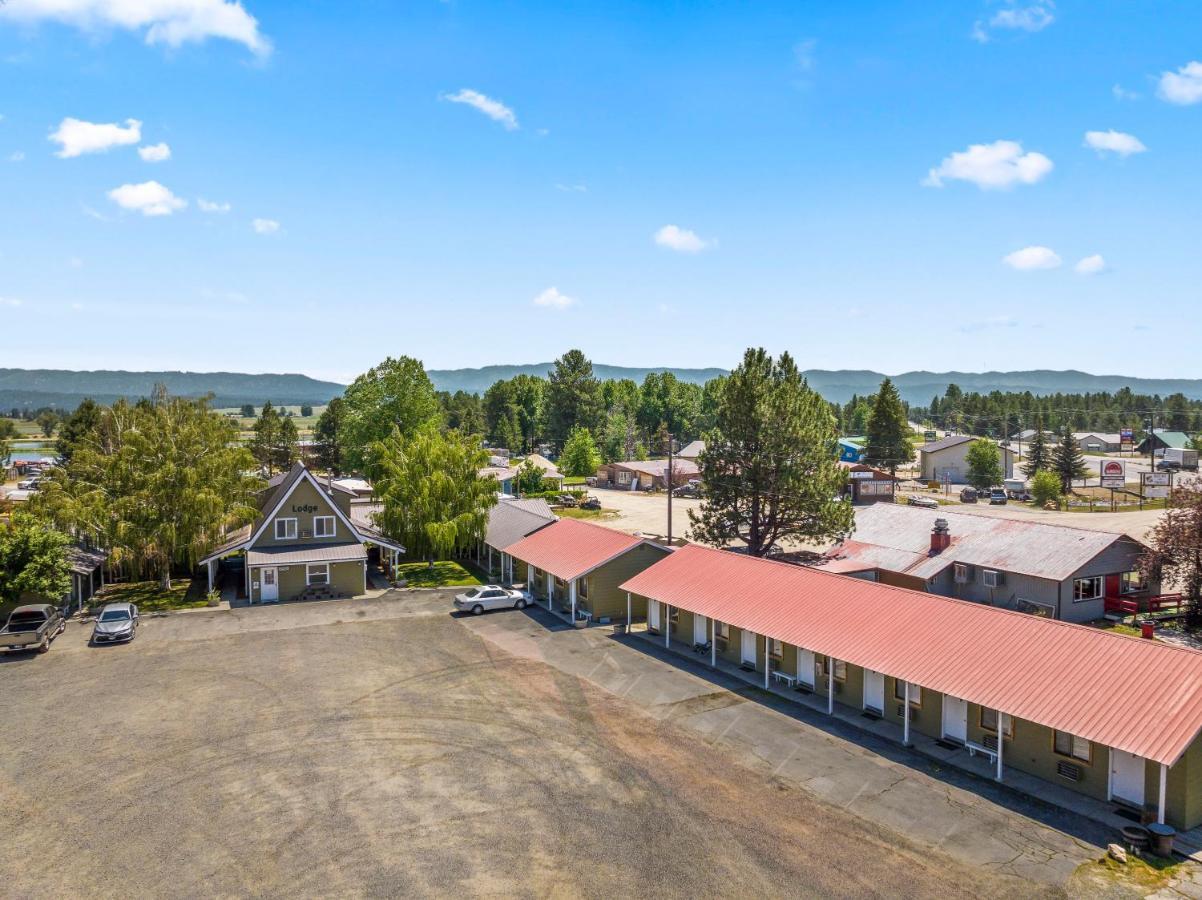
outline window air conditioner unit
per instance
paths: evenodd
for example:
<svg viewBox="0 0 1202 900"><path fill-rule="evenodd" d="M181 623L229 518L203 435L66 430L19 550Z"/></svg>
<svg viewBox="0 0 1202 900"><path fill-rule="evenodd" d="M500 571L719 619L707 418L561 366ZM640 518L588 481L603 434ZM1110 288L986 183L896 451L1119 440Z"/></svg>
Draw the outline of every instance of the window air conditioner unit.
<svg viewBox="0 0 1202 900"><path fill-rule="evenodd" d="M1065 761L1060 761L1057 765L1057 771L1058 775L1070 781L1077 782L1081 780L1082 774L1082 770L1078 765Z"/></svg>
<svg viewBox="0 0 1202 900"><path fill-rule="evenodd" d="M982 744L986 749L997 752L998 747L998 736L995 734L984 734Z"/></svg>
<svg viewBox="0 0 1202 900"><path fill-rule="evenodd" d="M303 539L312 538L312 532L309 530L302 530L300 533L300 537Z"/></svg>
<svg viewBox="0 0 1202 900"><path fill-rule="evenodd" d="M994 570L984 570L982 574L983 584L986 588L997 588L1002 586L1005 581L1004 573Z"/></svg>

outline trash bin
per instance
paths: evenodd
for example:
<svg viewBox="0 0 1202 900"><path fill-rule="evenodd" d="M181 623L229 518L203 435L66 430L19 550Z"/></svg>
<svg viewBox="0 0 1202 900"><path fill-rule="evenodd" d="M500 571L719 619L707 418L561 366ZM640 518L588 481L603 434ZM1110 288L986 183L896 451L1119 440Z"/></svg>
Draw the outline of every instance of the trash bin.
<svg viewBox="0 0 1202 900"><path fill-rule="evenodd" d="M1157 856L1166 859L1171 858L1176 832L1172 826L1160 823L1152 823L1145 826L1152 839L1150 851Z"/></svg>
<svg viewBox="0 0 1202 900"><path fill-rule="evenodd" d="M1153 620L1145 619L1140 621L1141 637L1147 639L1154 639L1155 624Z"/></svg>

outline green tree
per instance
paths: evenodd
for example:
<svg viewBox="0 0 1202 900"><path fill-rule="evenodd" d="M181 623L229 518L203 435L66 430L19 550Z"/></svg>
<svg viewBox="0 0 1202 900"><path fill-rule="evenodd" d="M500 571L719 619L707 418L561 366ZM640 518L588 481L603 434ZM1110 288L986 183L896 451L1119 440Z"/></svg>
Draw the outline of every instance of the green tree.
<svg viewBox="0 0 1202 900"><path fill-rule="evenodd" d="M57 602L71 590L71 571L67 556L70 540L66 535L52 528L28 513L15 513L7 524L0 520L0 604L16 603L27 594L49 602Z"/></svg>
<svg viewBox="0 0 1202 900"><path fill-rule="evenodd" d="M100 419L101 407L90 398L86 398L63 422L59 429L56 444L56 453L65 460L70 458L76 446L85 440L92 438Z"/></svg>
<svg viewBox="0 0 1202 900"><path fill-rule="evenodd" d="M301 417L312 417L314 413L313 405L304 404L300 406L300 413Z"/></svg>
<svg viewBox="0 0 1202 900"><path fill-rule="evenodd" d="M52 437L61 420L59 415L51 410L44 410L37 415L36 421L46 438Z"/></svg>
<svg viewBox="0 0 1202 900"><path fill-rule="evenodd" d="M282 471L289 469L299 458L299 435L293 418L289 416L282 419L279 428L277 442L273 456L277 468Z"/></svg>
<svg viewBox="0 0 1202 900"><path fill-rule="evenodd" d="M249 443L249 448L256 462L270 477L279 467L280 457L279 452L282 424L281 419L271 402L267 401L263 406L260 414L253 427L253 435Z"/></svg>
<svg viewBox="0 0 1202 900"><path fill-rule="evenodd" d="M1036 417L1034 427L1034 433L1027 449L1025 460L1022 470L1028 478L1033 478L1036 473L1050 470L1052 466L1052 454L1048 444L1043 425L1042 417Z"/></svg>
<svg viewBox="0 0 1202 900"><path fill-rule="evenodd" d="M1082 453L1068 426L1064 426L1059 438L1059 442L1053 450L1051 469L1059 478L1063 495L1071 493L1073 480L1086 478L1090 472Z"/></svg>
<svg viewBox="0 0 1202 900"><path fill-rule="evenodd" d="M895 477L898 466L914 461L915 453L906 409L891 379L885 377L876 395L866 422L866 442L863 457L869 464L886 469Z"/></svg>
<svg viewBox="0 0 1202 900"><path fill-rule="evenodd" d="M497 483L493 477L481 478L478 471L488 463L488 453L481 448L479 436L462 434L453 430L443 433L430 422L408 438L397 427L390 436L371 447L369 468L383 508L375 520L384 533L404 545L408 556L433 562L469 548L483 539L490 508L497 502Z"/></svg>
<svg viewBox="0 0 1202 900"><path fill-rule="evenodd" d="M561 472L566 475L575 477L595 475L602 462L602 458L588 429L577 426L572 429L566 441L558 463Z"/></svg>
<svg viewBox="0 0 1202 900"><path fill-rule="evenodd" d="M1059 478L1055 473L1045 469L1039 469L1031 476L1030 490L1034 503L1041 508L1052 502L1058 503L1061 495L1061 486Z"/></svg>
<svg viewBox="0 0 1202 900"><path fill-rule="evenodd" d="M313 433L316 444L316 466L337 476L342 474L342 459L341 444L339 436L343 402L341 396L331 399L316 422Z"/></svg>
<svg viewBox="0 0 1202 900"><path fill-rule="evenodd" d="M243 404L240 409L240 414L242 418L255 418L255 409L254 404L247 404Z"/></svg>
<svg viewBox="0 0 1202 900"><path fill-rule="evenodd" d="M987 490L1001 482L1003 477L1000 450L995 442L987 438L977 438L969 447L966 453L966 460L968 467L968 480L971 485L979 490Z"/></svg>
<svg viewBox="0 0 1202 900"><path fill-rule="evenodd" d="M572 349L555 361L553 368L549 375L546 393L546 409L548 424L548 435L551 441L562 447L574 428L579 427L590 429L596 425L600 412L599 382L594 374L591 361L579 350Z"/></svg>
<svg viewBox="0 0 1202 900"><path fill-rule="evenodd" d="M11 451L10 441L19 436L19 432L14 422L8 419L0 419L0 468L2 468Z"/></svg>
<svg viewBox="0 0 1202 900"><path fill-rule="evenodd" d="M846 479L837 462L837 424L828 404L806 384L789 353L775 361L762 349L748 349L741 364L724 381L716 419L716 428L706 436L706 449L698 461L706 496L699 512L689 511L695 539L721 546L742 540L752 556L765 556L783 540L792 538L811 542L837 538L851 532L854 513L849 502L841 499Z"/></svg>
<svg viewBox="0 0 1202 900"><path fill-rule="evenodd" d="M1169 582L1179 586L1186 601L1186 626L1195 629L1202 625L1202 491L1196 483L1174 491L1168 508L1149 534L1147 540L1148 548L1141 559L1140 568L1145 577L1162 583Z"/></svg>
<svg viewBox="0 0 1202 900"><path fill-rule="evenodd" d="M518 468L515 482L518 493L523 494L537 493L544 490L544 471L530 460L526 460Z"/></svg>
<svg viewBox="0 0 1202 900"><path fill-rule="evenodd" d="M368 462L369 448L390 436L395 427L403 437L412 436L429 424L438 422L441 415L439 403L433 387L420 361L406 356L395 359L390 357L357 378L344 393L340 437L344 464L349 470L362 471Z"/></svg>
<svg viewBox="0 0 1202 900"><path fill-rule="evenodd" d="M65 531L97 535L110 552L110 565L128 565L132 571L154 577L168 587L173 568L188 571L232 530L253 521L258 512L254 499L263 486L261 479L247 475L255 462L249 451L238 443L237 423L210 410L207 400L176 399L159 392L153 401L131 405L122 400L103 412L96 441L78 446L69 463L55 471L45 489L37 494L34 507Z"/></svg>

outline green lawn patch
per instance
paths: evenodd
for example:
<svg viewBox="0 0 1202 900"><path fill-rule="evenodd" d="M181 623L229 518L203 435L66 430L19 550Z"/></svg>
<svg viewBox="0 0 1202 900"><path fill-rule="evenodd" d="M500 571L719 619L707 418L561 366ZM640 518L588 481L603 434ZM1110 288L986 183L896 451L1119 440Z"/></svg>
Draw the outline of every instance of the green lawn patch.
<svg viewBox="0 0 1202 900"><path fill-rule="evenodd" d="M209 604L203 586L198 580L179 579L173 581L169 590L164 590L157 581L149 581L106 585L90 603L95 610L107 603L121 603L126 602L136 604L140 613L202 608Z"/></svg>
<svg viewBox="0 0 1202 900"><path fill-rule="evenodd" d="M586 476L564 476L563 483L564 487L579 486L586 486Z"/></svg>
<svg viewBox="0 0 1202 900"><path fill-rule="evenodd" d="M619 514L617 510L607 509L602 509L598 510L567 507L568 508L560 508L555 510L556 514L563 517L586 520L603 520L616 518Z"/></svg>
<svg viewBox="0 0 1202 900"><path fill-rule="evenodd" d="M398 567L398 578L404 581L407 587L464 587L477 586L485 583L479 576L456 560L435 561L432 569L427 561L402 563Z"/></svg>

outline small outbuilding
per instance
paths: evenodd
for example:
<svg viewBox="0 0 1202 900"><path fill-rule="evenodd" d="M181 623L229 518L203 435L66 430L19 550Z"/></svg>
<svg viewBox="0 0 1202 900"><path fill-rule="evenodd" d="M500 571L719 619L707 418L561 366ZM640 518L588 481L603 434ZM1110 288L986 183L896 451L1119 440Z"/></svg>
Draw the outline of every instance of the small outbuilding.
<svg viewBox="0 0 1202 900"><path fill-rule="evenodd" d="M967 483L969 470L967 456L969 448L979 438L967 435L956 435L923 445L918 448L918 452L921 480L945 482L956 484ZM1012 478L1014 471L1014 452L1008 447L999 447L1004 478Z"/></svg>

